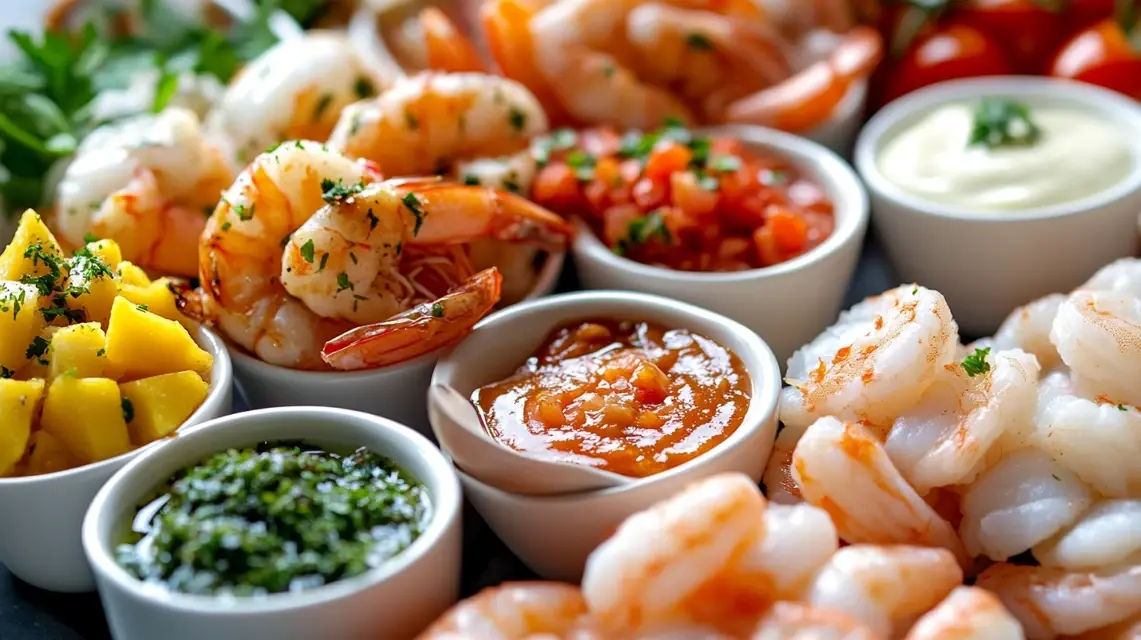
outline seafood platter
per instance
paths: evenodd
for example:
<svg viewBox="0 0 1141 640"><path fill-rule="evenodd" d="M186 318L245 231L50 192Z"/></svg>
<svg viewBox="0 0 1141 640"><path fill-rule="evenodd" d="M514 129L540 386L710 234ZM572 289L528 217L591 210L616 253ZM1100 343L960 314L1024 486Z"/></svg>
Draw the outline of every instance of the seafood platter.
<svg viewBox="0 0 1141 640"><path fill-rule="evenodd" d="M1124 640L1141 636L1141 7L1133 1L527 0L420 2L413 0L5 0L0 22L0 312L0 639L697 640L839 639Z"/></svg>

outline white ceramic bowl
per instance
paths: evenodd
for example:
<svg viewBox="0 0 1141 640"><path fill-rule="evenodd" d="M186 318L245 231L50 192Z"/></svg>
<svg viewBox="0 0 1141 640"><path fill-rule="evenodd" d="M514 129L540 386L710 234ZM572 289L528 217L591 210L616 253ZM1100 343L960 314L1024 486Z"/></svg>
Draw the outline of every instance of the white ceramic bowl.
<svg viewBox="0 0 1141 640"><path fill-rule="evenodd" d="M81 545L80 530L84 515L94 496L112 475L140 453L162 447L173 439L162 439L117 457L65 471L29 477L0 478L0 561L18 578L37 587L53 591L75 593L95 590L95 582ZM200 327L196 342L214 358L208 394L201 406L184 422L175 440L195 425L230 413L232 397L232 372L230 359L221 339L211 331Z"/></svg>
<svg viewBox="0 0 1141 640"><path fill-rule="evenodd" d="M968 335L990 335L1013 308L1050 293L1076 288L1102 266L1118 258L1135 255L1138 247L1138 213L1141 209L1141 106L1122 95L1090 85L1065 80L1033 77L996 77L951 81L927 87L896 100L871 119L856 142L855 163L869 190L876 229L902 281L919 283L942 292L947 299L961 330ZM1012 98L1034 105L1061 105L1078 107L1120 127L1123 139L1134 149L1133 172L1119 184L1099 194L1078 201L1017 212L985 212L938 204L905 192L880 173L877 161L884 144L935 108L951 102L978 99L985 96Z"/></svg>
<svg viewBox="0 0 1141 640"><path fill-rule="evenodd" d="M327 406L362 411L386 417L429 435L426 399L430 378L439 354L435 352L395 365L378 369L350 372L320 372L295 370L268 364L231 343L227 343L233 360L238 391L249 407L254 409L289 406ZM525 299L540 297L551 293L557 285L566 253L551 253L544 262L532 291Z"/></svg>
<svg viewBox="0 0 1141 640"><path fill-rule="evenodd" d="M824 146L842 156L846 156L852 148L862 122L868 94L868 81L864 79L852 84L845 96L837 106L831 117L814 129L806 133L805 137Z"/></svg>
<svg viewBox="0 0 1141 640"><path fill-rule="evenodd" d="M460 472L466 495L497 535L535 572L548 579L578 582L588 554L612 533L625 518L673 494L695 480L721 472L740 471L759 481L775 436L780 378L778 363L767 345L750 329L718 314L665 298L631 292L599 291L558 295L517 305L485 318L467 339L440 358L432 382L449 385L468 397L477 387L505 378L516 371L554 329L574 321L598 317L653 321L672 328L685 328L708 337L733 351L742 361L752 381L751 403L741 425L729 438L700 457L665 472L617 488L552 497L529 497L503 492Z"/></svg>
<svg viewBox="0 0 1141 640"><path fill-rule="evenodd" d="M852 169L830 150L803 138L761 127L738 125L705 129L703 134L735 136L751 148L788 158L806 174L823 186L834 202L835 228L832 235L818 247L790 261L762 269L725 273L687 272L646 265L615 254L581 221L573 247L575 263L584 289L632 290L672 297L725 315L762 334L783 367L793 352L835 322L860 254L868 221L867 195Z"/></svg>
<svg viewBox="0 0 1141 640"><path fill-rule="evenodd" d="M95 574L112 635L119 640L179 640L267 638L278 640L412 638L458 599L461 552L461 491L451 464L426 438L390 420L368 414L326 407L294 407L244 412L204 424L163 447L139 457L111 479L93 500L83 526L83 546ZM262 598L220 598L176 593L135 579L116 563L113 548L138 507L154 489L178 471L223 450L278 440L300 440L331 449L350 450L363 446L391 459L427 488L434 510L429 524L413 544L386 563L363 574L297 594L275 594Z"/></svg>

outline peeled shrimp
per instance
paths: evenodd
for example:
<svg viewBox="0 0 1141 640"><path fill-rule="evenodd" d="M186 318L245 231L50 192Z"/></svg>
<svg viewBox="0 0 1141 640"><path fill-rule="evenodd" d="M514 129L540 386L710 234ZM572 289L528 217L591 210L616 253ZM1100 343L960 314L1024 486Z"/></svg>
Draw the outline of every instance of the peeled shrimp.
<svg viewBox="0 0 1141 640"><path fill-rule="evenodd" d="M521 640L538 637L565 638L587 618L586 605L578 588L567 584L547 582L519 582L486 589L454 606L419 636L419 640Z"/></svg>
<svg viewBox="0 0 1141 640"><path fill-rule="evenodd" d="M197 240L205 225L204 210L211 211L221 191L232 181L235 171L219 148L206 138L195 115L183 109L169 108L157 115L141 115L95 130L83 141L58 186L53 229L67 245L82 246L88 234L117 241L126 260L149 269L186 276L197 274Z"/></svg>
<svg viewBox="0 0 1141 640"><path fill-rule="evenodd" d="M806 425L816 417L829 415L846 420L860 420L883 426L890 425L895 417L915 405L936 377L955 356L958 343L958 330L945 300L938 292L914 285L904 285L862 302L841 315L837 323L795 354L790 361L788 386L781 393L781 419L785 424Z"/></svg>
<svg viewBox="0 0 1141 640"><path fill-rule="evenodd" d="M1061 360L1056 348L1050 341L1050 331L1058 311L1067 296L1060 294L1051 294L1016 309L1006 318L994 336L990 346L995 350L1020 349L1035 356L1042 370L1049 370L1058 364Z"/></svg>
<svg viewBox="0 0 1141 640"><path fill-rule="evenodd" d="M1141 637L1141 614L1108 626L1100 628L1078 635L1066 636L1066 640L1136 640Z"/></svg>
<svg viewBox="0 0 1141 640"><path fill-rule="evenodd" d="M1136 463L1141 455L1141 411L1134 407L1106 402L1099 402L1059 392L1052 398L1042 397L1044 404L1040 405L1035 445L1048 453L1060 464L1107 497L1125 498L1134 496L1141 492L1141 470ZM1050 392L1042 389L1040 395Z"/></svg>
<svg viewBox="0 0 1141 640"><path fill-rule="evenodd" d="M389 49L394 53L404 69L462 72L485 71L485 66L472 42L454 22L440 8L429 6L403 21L395 28L387 31L385 41Z"/></svg>
<svg viewBox="0 0 1141 640"><path fill-rule="evenodd" d="M234 79L207 120L207 127L232 141L234 155L243 164L281 141L296 139L326 140L347 105L374 94L382 82L344 35L330 32L310 31L299 37L281 41L243 68Z"/></svg>
<svg viewBox="0 0 1141 640"><path fill-rule="evenodd" d="M1141 549L1141 500L1106 500L1096 504L1073 525L1050 540L1035 546L1033 550L1034 557L1044 566L1058 567L1070 570L1094 569L1125 562Z"/></svg>
<svg viewBox="0 0 1141 640"><path fill-rule="evenodd" d="M1081 290L1111 292L1127 294L1141 299L1141 259L1135 258L1121 258L1101 268L1086 282L1077 289Z"/></svg>
<svg viewBox="0 0 1141 640"><path fill-rule="evenodd" d="M885 443L885 449L896 467L918 493L925 494L933 488L971 482L980 470L978 466L989 450L1008 429L1024 440L1031 428L1037 397L1036 383L1039 367L1034 356L1015 350L988 354L984 359L989 369L972 376L958 363L948 365L919 403L897 418Z"/></svg>
<svg viewBox="0 0 1141 640"><path fill-rule="evenodd" d="M1042 452L1034 449L1025 449L1013 453L984 473L965 490L962 505L963 520L959 528L963 541L972 555L982 555L1001 561L1028 550L1074 522L1092 504L1093 496L1089 489L1077 476Z"/></svg>
<svg viewBox="0 0 1141 640"><path fill-rule="evenodd" d="M764 511L763 536L750 547L731 570L742 576L744 582L764 586L767 592L765 596L773 599L792 600L799 598L813 577L826 563L839 547L838 533L827 512L811 505L801 504L793 506L769 503Z"/></svg>
<svg viewBox="0 0 1141 640"><path fill-rule="evenodd" d="M400 80L376 98L357 103L344 110L329 140L330 147L348 155L373 161L384 175L417 175L437 173L463 158L504 155L524 148L530 138L548 130L548 120L537 100L523 85L508 79L479 73L442 74L429 72Z"/></svg>
<svg viewBox="0 0 1141 640"><path fill-rule="evenodd" d="M785 425L778 434L775 441L762 477L762 481L766 490L766 496L771 502L788 505L792 505L803 502L800 489L792 475L792 465L794 451L807 426L800 427Z"/></svg>
<svg viewBox="0 0 1141 640"><path fill-rule="evenodd" d="M1090 392L1111 402L1141 405L1141 303L1141 299L1130 294L1079 290L1070 295L1061 306L1055 319L1050 336L1062 359Z"/></svg>
<svg viewBox="0 0 1141 640"><path fill-rule="evenodd" d="M794 452L793 475L805 499L829 513L842 539L850 543L909 544L947 548L967 567L970 561L953 527L927 504L904 479L892 464L882 445L867 428L859 423L844 423L832 417L825 417L815 422L802 437Z"/></svg>
<svg viewBox="0 0 1141 640"><path fill-rule="evenodd" d="M1015 565L1000 563L990 567L979 576L975 585L995 593L1007 608L1021 623L1029 640L1051 640L1062 634L1077 634L1107 626L1141 613L1141 565L1126 565L1090 572L1069 572L1059 569Z"/></svg>
<svg viewBox="0 0 1141 640"><path fill-rule="evenodd" d="M751 640L876 640L880 637L868 627L842 611L814 607L806 604L794 602L777 602L761 620L751 636Z"/></svg>
<svg viewBox="0 0 1141 640"><path fill-rule="evenodd" d="M613 631L638 629L653 625L716 622L721 620L694 620L686 605L706 583L720 574L761 534L765 501L756 485L744 474L725 474L708 478L690 486L675 496L627 519L611 538L598 547L588 558L582 583L583 594L592 614L602 626Z"/></svg>
<svg viewBox="0 0 1141 640"><path fill-rule="evenodd" d="M889 637L895 632L906 628L911 621L934 606L963 581L963 574L953 554L946 550L921 547L853 545L838 550L814 580L805 601L815 607L842 611L867 626L880 637Z"/></svg>
<svg viewBox="0 0 1141 640"><path fill-rule="evenodd" d="M1023 640L1024 636L1021 625L992 593L976 587L961 586L956 588L941 603L922 616L909 631L904 640Z"/></svg>

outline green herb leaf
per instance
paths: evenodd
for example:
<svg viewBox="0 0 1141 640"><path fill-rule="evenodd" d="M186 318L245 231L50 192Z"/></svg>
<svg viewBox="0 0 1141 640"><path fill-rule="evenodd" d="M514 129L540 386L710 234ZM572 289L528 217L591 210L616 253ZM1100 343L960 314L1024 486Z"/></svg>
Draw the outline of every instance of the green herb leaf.
<svg viewBox="0 0 1141 640"><path fill-rule="evenodd" d="M130 423L133 419L135 415L133 404L128 398L121 398L121 407L123 418L126 423Z"/></svg>
<svg viewBox="0 0 1141 640"><path fill-rule="evenodd" d="M714 49L713 44L707 36L697 33L691 33L686 36L686 44L691 48L697 50L708 51Z"/></svg>
<svg viewBox="0 0 1141 640"><path fill-rule="evenodd" d="M991 370L991 365L985 360L991 350L988 346L987 348L978 348L964 359L961 364L964 371L969 377L973 377L987 373Z"/></svg>
<svg viewBox="0 0 1141 640"><path fill-rule="evenodd" d="M300 254L305 261L311 264L314 262L314 244L311 238L300 247Z"/></svg>
<svg viewBox="0 0 1141 640"><path fill-rule="evenodd" d="M618 242L614 249L617 254L624 255L636 246L645 244L656 237L664 244L672 244L673 239L672 234L666 224L661 210L656 210L635 219L628 224L626 237Z"/></svg>
<svg viewBox="0 0 1141 640"><path fill-rule="evenodd" d="M415 218L415 223L413 231L413 236L417 235L422 225L425 213L420 202L414 193L408 192L402 199L404 206L412 213Z"/></svg>
<svg viewBox="0 0 1141 640"><path fill-rule="evenodd" d="M1017 147L1032 146L1040 139L1041 131L1031 118L1031 109L1026 105L1017 101L1002 99L983 99L974 110L972 130L968 142L968 146L984 146L991 149L1006 147Z"/></svg>
<svg viewBox="0 0 1141 640"><path fill-rule="evenodd" d="M442 304L438 302L432 303L431 312L432 317L437 318L444 318L444 308Z"/></svg>

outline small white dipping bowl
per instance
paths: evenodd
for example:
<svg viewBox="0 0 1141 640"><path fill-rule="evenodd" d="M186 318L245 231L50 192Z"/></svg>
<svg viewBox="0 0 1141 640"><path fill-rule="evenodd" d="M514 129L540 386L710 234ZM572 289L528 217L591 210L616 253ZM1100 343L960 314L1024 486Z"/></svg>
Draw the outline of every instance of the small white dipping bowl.
<svg viewBox="0 0 1141 640"><path fill-rule="evenodd" d="M158 448L181 437L190 427L230 413L232 401L232 372L230 359L221 339L206 328L198 328L197 343L214 358L207 398L183 424L174 437L159 440L114 458L60 472L26 477L0 478L0 561L18 578L36 587L52 591L74 593L94 591L95 582L81 545L80 532L85 513L97 492L112 475L140 453Z"/></svg>
<svg viewBox="0 0 1141 640"><path fill-rule="evenodd" d="M412 638L458 599L461 552L461 491L451 464L426 438L390 420L368 414L327 407L291 407L238 413L200 426L164 447L139 457L111 479L93 500L83 525L83 545L95 575L112 635L118 640L272 639L277 640ZM433 511L428 526L409 547L383 564L363 574L299 593L274 594L260 598L215 597L177 593L138 580L116 564L115 548L141 503L175 473L227 449L296 439L334 450L351 451L363 446L392 460L428 489Z"/></svg>
<svg viewBox="0 0 1141 640"><path fill-rule="evenodd" d="M869 190L875 227L902 282L916 282L945 294L961 330L968 335L990 335L1014 308L1049 293L1074 289L1099 268L1118 258L1135 255L1138 247L1138 214L1141 210L1141 106L1116 92L1068 80L1032 77L994 77L947 81L898 98L871 119L856 142L855 163ZM882 174L877 163L884 145L934 110L949 103L977 100L986 97L1016 99L1031 106L1052 105L1079 108L1120 128L1122 139L1133 147L1133 171L1118 184L1096 195L1072 202L1017 211L979 211L936 203L905 191Z"/></svg>
<svg viewBox="0 0 1141 640"><path fill-rule="evenodd" d="M429 381L440 352L433 352L405 362L377 369L354 371L303 371L268 364L238 346L226 342L233 360L238 391L249 407L254 409L302 405L336 407L366 412L389 418L427 435L431 434L428 424L426 398ZM525 301L552 293L557 285L565 258L565 252L548 254L539 272L535 285Z"/></svg>
<svg viewBox="0 0 1141 640"><path fill-rule="evenodd" d="M699 130L700 135L735 137L753 151L775 154L790 160L805 176L821 185L834 203L835 229L821 245L789 261L765 268L734 272L689 272L648 265L616 255L580 219L572 251L583 288L640 291L674 298L724 314L762 335L783 367L793 352L835 322L859 258L868 221L867 194L851 168L833 152L804 138L761 127L746 125L730 125Z"/></svg>
<svg viewBox="0 0 1141 640"><path fill-rule="evenodd" d="M842 100L837 105L833 114L819 126L804 134L807 138L824 146L838 154L846 156L851 149L861 125L868 95L868 81L864 79L852 84Z"/></svg>
<svg viewBox="0 0 1141 640"><path fill-rule="evenodd" d="M751 401L740 427L723 442L701 456L672 469L617 488L549 497L531 497L505 492L459 472L467 497L495 532L532 570L547 579L579 582L588 555L629 515L647 508L700 478L723 472L742 472L759 482L776 434L778 393L782 383L778 364L767 344L746 326L709 311L657 296L629 292L601 291L558 295L517 305L487 317L467 339L442 357L432 378L433 384L447 384L468 397L476 388L511 376L555 329L578 320L597 318L655 322L670 328L685 328L713 340L734 352L741 360L751 380Z"/></svg>

